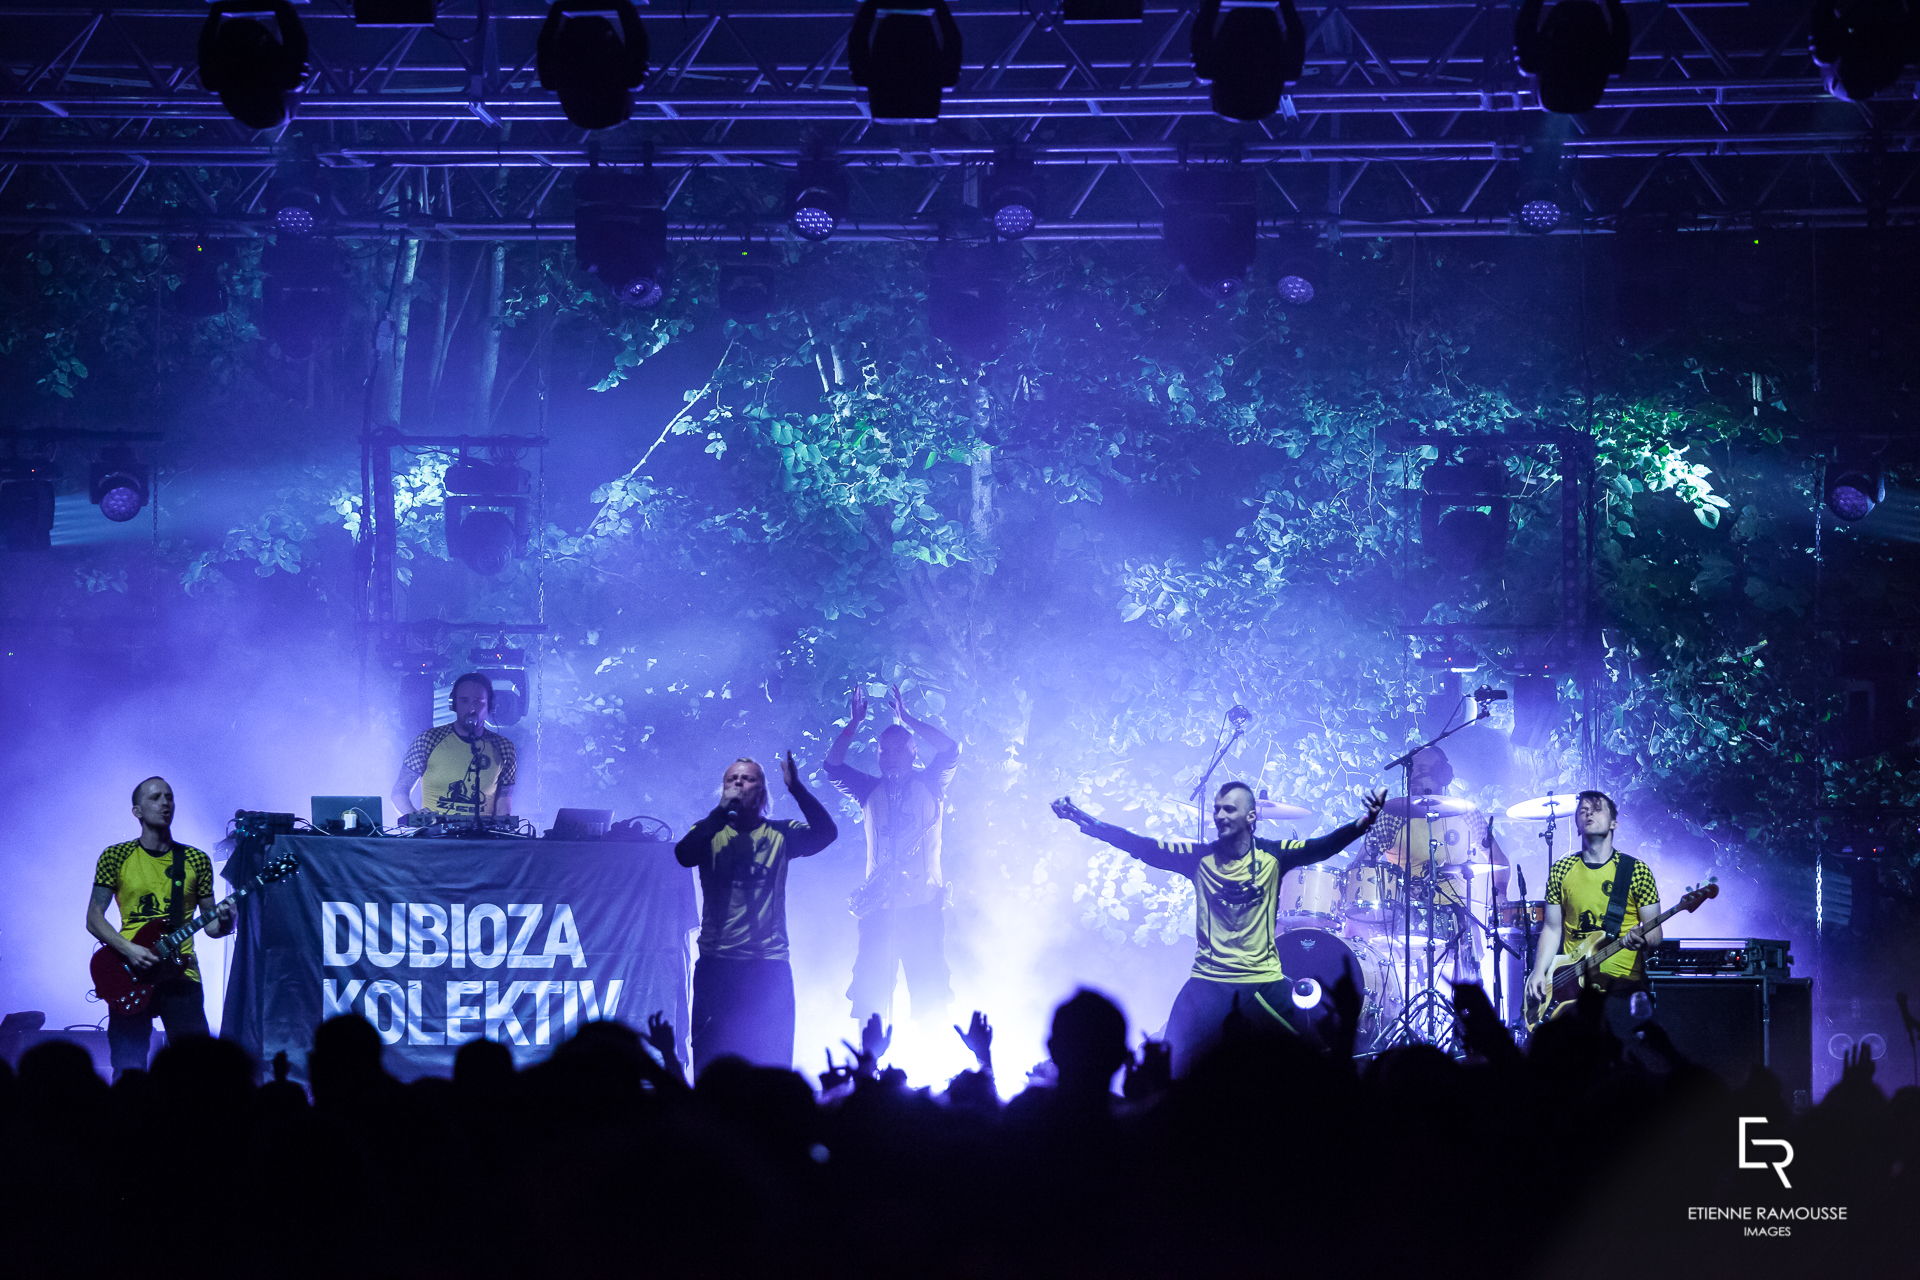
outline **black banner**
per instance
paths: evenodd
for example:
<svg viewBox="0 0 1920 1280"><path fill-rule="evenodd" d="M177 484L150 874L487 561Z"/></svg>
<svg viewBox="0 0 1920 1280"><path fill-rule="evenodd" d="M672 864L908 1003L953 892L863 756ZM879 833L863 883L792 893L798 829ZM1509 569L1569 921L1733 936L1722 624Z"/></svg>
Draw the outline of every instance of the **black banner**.
<svg viewBox="0 0 1920 1280"><path fill-rule="evenodd" d="M449 1073L459 1045L481 1036L507 1044L520 1065L537 1060L588 1020L615 1019L642 1027L651 1012L665 1012L684 1039L688 1029L686 935L697 923L692 872L677 865L667 844L282 836L269 854L290 853L301 862L300 874L264 889L242 905L226 995L223 1035L245 1045L263 1064L284 1049L300 1076L316 1025L346 1011L366 1016L385 1041L387 1068L402 1079ZM257 869L247 852L237 852L222 870L229 882L240 883Z"/></svg>

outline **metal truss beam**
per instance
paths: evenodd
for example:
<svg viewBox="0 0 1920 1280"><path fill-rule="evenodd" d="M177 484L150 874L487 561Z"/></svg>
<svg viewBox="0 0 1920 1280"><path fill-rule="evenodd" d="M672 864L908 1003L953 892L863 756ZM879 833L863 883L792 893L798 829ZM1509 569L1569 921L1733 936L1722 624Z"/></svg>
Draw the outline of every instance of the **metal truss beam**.
<svg viewBox="0 0 1920 1280"><path fill-rule="evenodd" d="M1510 10L1479 0L1355 0L1303 8L1311 29L1308 73L1278 115L1251 126L1216 119L1186 60L1187 7L1155 4L1140 24L1076 26L1059 21L1056 0L955 0L967 50L961 79L934 126L876 125L843 68L850 6L807 7L794 0L691 0L645 17L657 66L629 124L591 137L567 124L531 71L541 0L443 0L436 29L400 32L354 28L347 0L320 0L301 11L314 51L294 124L261 136L242 130L198 84L193 52L206 9L196 0L128 4L48 0L0 9L0 227L12 232L260 234L269 174L292 163L324 173L331 233L518 240L570 232L570 168L654 160L682 236L777 225L785 176L803 148L826 146L850 167L856 235L926 234L963 225L975 178L999 147L1018 144L1045 176L1041 238L1129 238L1156 224L1172 166L1232 158L1261 170L1262 212L1273 226L1312 222L1380 234L1504 234L1525 144L1551 130L1562 145L1568 196L1588 228L1642 215L1687 225L1908 223L1920 198L1920 108L1910 91L1864 109L1828 99L1805 51L1804 5L1696 0L1628 5L1635 29L1634 57L1595 111L1571 123L1541 114L1510 58Z"/></svg>

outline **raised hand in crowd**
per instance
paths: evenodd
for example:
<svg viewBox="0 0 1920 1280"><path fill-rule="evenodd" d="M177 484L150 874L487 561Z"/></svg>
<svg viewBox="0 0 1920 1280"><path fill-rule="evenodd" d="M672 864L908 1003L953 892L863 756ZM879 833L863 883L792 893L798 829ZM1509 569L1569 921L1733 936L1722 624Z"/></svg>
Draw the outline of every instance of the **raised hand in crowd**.
<svg viewBox="0 0 1920 1280"><path fill-rule="evenodd" d="M955 1023L954 1030L964 1044L973 1055L980 1070L988 1072L992 1071L991 1049L993 1034L991 1023L983 1012L974 1010L968 1028L964 1031Z"/></svg>
<svg viewBox="0 0 1920 1280"><path fill-rule="evenodd" d="M1330 993L1331 1002L1336 1016L1330 1033L1331 1041L1328 1047L1336 1062L1351 1063L1362 1006L1361 996L1351 968L1344 970L1332 986Z"/></svg>
<svg viewBox="0 0 1920 1280"><path fill-rule="evenodd" d="M1474 983L1458 983L1453 990L1453 1003L1456 1023L1461 1041L1469 1053L1489 1062L1509 1062L1519 1058L1519 1052L1508 1029L1501 1021L1483 987Z"/></svg>
<svg viewBox="0 0 1920 1280"><path fill-rule="evenodd" d="M899 685L896 683L889 686L889 699L891 710L896 719L904 723L911 719L906 707L903 693Z"/></svg>
<svg viewBox="0 0 1920 1280"><path fill-rule="evenodd" d="M804 790L799 777L797 762L793 751L789 749L780 756L780 767L783 781L789 792L796 795Z"/></svg>
<svg viewBox="0 0 1920 1280"><path fill-rule="evenodd" d="M869 699L863 682L856 682L851 689L849 704L849 728L856 728L863 723L868 713Z"/></svg>
<svg viewBox="0 0 1920 1280"><path fill-rule="evenodd" d="M877 1065L889 1049L891 1041L891 1028L883 1024L879 1013L870 1015L862 1027L860 1055L863 1061Z"/></svg>
<svg viewBox="0 0 1920 1280"><path fill-rule="evenodd" d="M1171 1051L1168 1042L1144 1038L1137 1057L1128 1062L1123 1079L1122 1095L1130 1102L1142 1102L1163 1094L1171 1086Z"/></svg>
<svg viewBox="0 0 1920 1280"><path fill-rule="evenodd" d="M656 1011L648 1016L646 1031L646 1041L658 1053L663 1064L671 1064L676 1070L681 1068L678 1052L678 1039L675 1029L661 1011Z"/></svg>

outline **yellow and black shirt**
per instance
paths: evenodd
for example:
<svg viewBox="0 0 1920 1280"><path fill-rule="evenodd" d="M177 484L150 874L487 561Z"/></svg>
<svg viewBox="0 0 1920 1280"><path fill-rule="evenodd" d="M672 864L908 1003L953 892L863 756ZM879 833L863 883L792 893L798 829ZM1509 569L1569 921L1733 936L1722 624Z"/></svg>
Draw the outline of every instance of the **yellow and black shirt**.
<svg viewBox="0 0 1920 1280"><path fill-rule="evenodd" d="M759 815L742 815L730 820L718 809L691 828L674 847L679 864L698 869L702 900L699 954L705 959L786 960L790 957L783 902L789 860L810 856L831 845L838 831L830 816L814 797L802 791L796 797L806 821L771 820Z"/></svg>
<svg viewBox="0 0 1920 1280"><path fill-rule="evenodd" d="M1150 839L1106 823L1092 823L1086 832L1157 868L1186 876L1193 881L1196 895L1196 956L1191 972L1193 977L1225 983L1267 983L1285 976L1275 945L1275 926L1280 880L1291 869L1323 860L1341 851L1360 834L1356 823L1306 841L1255 839L1251 852L1225 859L1216 842Z"/></svg>
<svg viewBox="0 0 1920 1280"><path fill-rule="evenodd" d="M161 854L150 853L136 840L108 846L98 858L93 884L111 891L116 895L121 936L130 940L149 922L167 920L173 891L169 873L173 860L172 848ZM215 884L210 856L195 847L180 845L184 876L181 889L182 921L190 918L203 900L212 896ZM201 979L190 939L181 951L185 976L196 982Z"/></svg>
<svg viewBox="0 0 1920 1280"><path fill-rule="evenodd" d="M498 789L512 787L516 780L516 753L512 741L488 729L475 744L459 736L453 723L429 729L414 740L403 761L403 771L421 779L423 809L437 814L471 816L476 812L473 790L474 766L478 764L480 814L495 813Z"/></svg>
<svg viewBox="0 0 1920 1280"><path fill-rule="evenodd" d="M1604 865L1590 868L1578 853L1556 860L1550 867L1546 892L1546 903L1563 908L1562 954L1570 954L1591 935L1600 931L1609 907L1620 862L1617 850ZM1659 894L1652 871L1645 861L1636 858L1619 932L1623 934L1643 921L1642 909L1659 903ZM1636 981L1644 976L1643 953L1622 948L1600 965L1601 974Z"/></svg>

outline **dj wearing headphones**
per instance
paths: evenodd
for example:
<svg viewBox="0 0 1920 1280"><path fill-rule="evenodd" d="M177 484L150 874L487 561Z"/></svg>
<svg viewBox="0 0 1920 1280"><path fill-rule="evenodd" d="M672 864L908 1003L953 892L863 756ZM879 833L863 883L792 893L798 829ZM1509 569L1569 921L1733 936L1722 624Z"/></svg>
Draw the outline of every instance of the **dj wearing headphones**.
<svg viewBox="0 0 1920 1280"><path fill-rule="evenodd" d="M455 680L450 699L454 722L431 728L414 739L405 756L390 795L398 814L415 813L414 786L419 783L420 801L416 809L431 822L512 813L511 794L516 778L516 752L512 741L487 727L486 716L492 707L493 687L486 676L472 671Z"/></svg>

